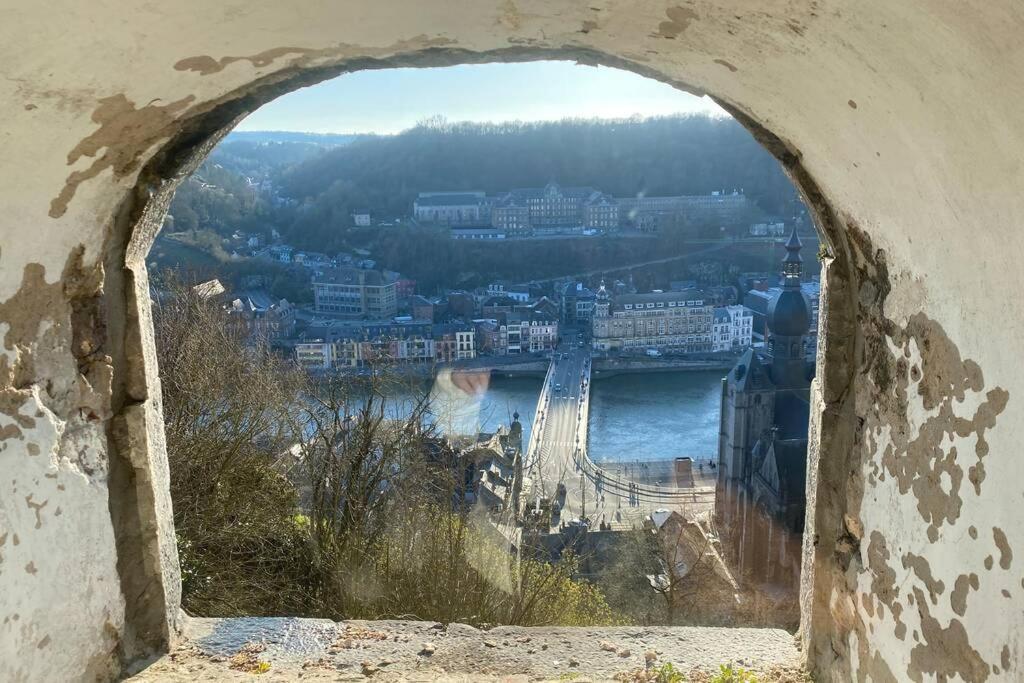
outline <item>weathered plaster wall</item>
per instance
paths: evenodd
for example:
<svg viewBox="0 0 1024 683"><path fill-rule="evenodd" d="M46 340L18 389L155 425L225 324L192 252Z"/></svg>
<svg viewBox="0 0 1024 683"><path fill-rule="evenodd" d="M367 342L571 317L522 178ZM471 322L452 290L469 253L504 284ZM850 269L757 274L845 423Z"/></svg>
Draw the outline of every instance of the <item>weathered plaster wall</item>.
<svg viewBox="0 0 1024 683"><path fill-rule="evenodd" d="M1013 448L1024 440L1024 367L1015 356L1024 327L1015 291L1024 257L1021 112L1024 108L1024 6L1014 0L859 0L668 0L480 0L249 2L183 0L164 4L62 1L6 7L0 30L0 166L0 541L0 678L58 681L101 674L167 640L177 604L176 561L170 525L159 403L141 258L146 236L130 237L134 222L152 219L193 145L273 94L348 68L538 57L547 52L620 65L713 95L735 110L791 170L816 207L834 258L827 272L827 310L815 425L817 459L809 493L818 508L808 518L803 626L807 657L824 678L1021 677L1024 528Z"/></svg>

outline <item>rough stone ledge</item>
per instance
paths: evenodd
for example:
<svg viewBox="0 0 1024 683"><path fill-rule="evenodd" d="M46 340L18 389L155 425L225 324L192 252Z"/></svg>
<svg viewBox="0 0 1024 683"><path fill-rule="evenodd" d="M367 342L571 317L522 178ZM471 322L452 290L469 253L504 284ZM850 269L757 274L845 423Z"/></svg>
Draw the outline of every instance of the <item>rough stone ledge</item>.
<svg viewBox="0 0 1024 683"><path fill-rule="evenodd" d="M215 680L316 681L334 680L431 681L644 680L635 676L647 667L671 663L691 680L700 680L723 664L735 664L763 675L762 681L804 681L799 665L800 657L792 634L776 629L697 627L496 627L485 631L467 625L414 621L343 621L297 618L187 618L184 627L184 638L175 650L136 674L130 681L211 681Z"/></svg>

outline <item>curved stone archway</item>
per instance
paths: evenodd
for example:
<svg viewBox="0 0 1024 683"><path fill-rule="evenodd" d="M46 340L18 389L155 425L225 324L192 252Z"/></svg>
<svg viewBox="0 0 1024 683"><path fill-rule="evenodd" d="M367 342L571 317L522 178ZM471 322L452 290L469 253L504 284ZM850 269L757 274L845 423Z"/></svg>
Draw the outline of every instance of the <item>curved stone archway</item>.
<svg viewBox="0 0 1024 683"><path fill-rule="evenodd" d="M961 3L927 0L910 6L867 0L852 7L838 0L666 3L485 0L469 3L315 0L297 7L186 0L169 6L98 3L20 10L0 32L7 52L0 101L7 125L0 223L1 456L8 479L0 504L0 595L17 596L1 606L0 670L29 678L63 679L108 674L171 639L179 599L143 258L175 185L233 120L275 95L350 69L560 56L620 66L699 92L711 92L785 165L815 213L828 245L819 372L812 414L802 631L808 663L825 677L959 675L973 681L1019 669L1019 579L1011 560L1024 518L1015 503L1009 446L1024 437L1024 422L1012 396L1024 388L1024 370L1009 358L1024 325L996 295L1016 285L1024 244L1012 217L1024 215L1020 163L1024 137L1018 123L1024 95L1017 79L1024 57L1015 47L1024 17L1011 0ZM53 603L75 606L55 619Z"/></svg>

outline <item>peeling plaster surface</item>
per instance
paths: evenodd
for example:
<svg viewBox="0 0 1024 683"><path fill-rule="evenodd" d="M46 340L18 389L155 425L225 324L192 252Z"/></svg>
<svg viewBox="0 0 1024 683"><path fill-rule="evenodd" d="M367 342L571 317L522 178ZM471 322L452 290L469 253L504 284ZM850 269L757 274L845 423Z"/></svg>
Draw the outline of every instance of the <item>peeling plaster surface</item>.
<svg viewBox="0 0 1024 683"><path fill-rule="evenodd" d="M73 255L57 284L49 285L40 265L25 266L22 285L17 294L1 304L0 369L0 596L0 645L2 649L4 680L37 680L43 670L51 680L71 680L85 676L106 678L119 667L115 653L123 623L123 604L118 577L114 539L108 511L106 440L102 422L108 416L109 368L104 357L93 355L92 341L72 334L72 319L76 317L74 301L90 300L102 273L83 269L80 251Z"/></svg>
<svg viewBox="0 0 1024 683"><path fill-rule="evenodd" d="M0 439L0 679L55 680L94 677L132 655L135 635L158 645L172 625L177 585L155 371L140 258L111 269L130 236L126 215L143 210L133 189L157 153L183 128L206 135L294 78L318 79L380 60L422 65L560 55L629 67L696 92L709 92L755 127L777 136L772 144L811 194L832 253L824 329L812 426L815 461L805 557L804 645L810 663L823 679L923 680L944 676L975 680L1024 678L1020 633L1024 633L1024 519L1016 454L1024 438L1024 367L1017 352L1024 329L1017 289L1024 260L1024 165L1023 5L1016 0L862 0L638 1L503 0L452 1L311 0L296 7L268 1L184 0L165 4L59 1L7 8L0 29L0 165Z"/></svg>

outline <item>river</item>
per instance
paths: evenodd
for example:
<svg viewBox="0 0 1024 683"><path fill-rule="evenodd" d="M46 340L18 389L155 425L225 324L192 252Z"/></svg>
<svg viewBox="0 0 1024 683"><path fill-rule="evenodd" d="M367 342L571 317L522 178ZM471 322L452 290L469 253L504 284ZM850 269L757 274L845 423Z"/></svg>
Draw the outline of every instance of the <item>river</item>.
<svg viewBox="0 0 1024 683"><path fill-rule="evenodd" d="M589 448L592 459L600 461L651 460L687 456L697 459L715 458L717 454L722 371L623 375L594 381L592 385ZM541 386L540 380L527 378L493 378L481 406L482 428L488 431L503 423L507 424L511 413L518 410L524 429L524 441L528 444L529 432Z"/></svg>

